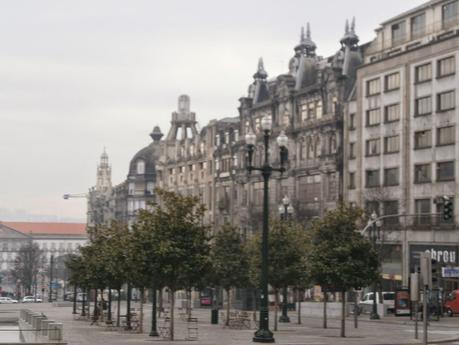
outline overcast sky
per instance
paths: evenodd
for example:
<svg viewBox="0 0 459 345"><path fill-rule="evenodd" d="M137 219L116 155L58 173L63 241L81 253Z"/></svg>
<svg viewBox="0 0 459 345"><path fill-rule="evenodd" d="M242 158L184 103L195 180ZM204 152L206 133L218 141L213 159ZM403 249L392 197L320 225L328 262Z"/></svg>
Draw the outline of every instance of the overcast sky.
<svg viewBox="0 0 459 345"><path fill-rule="evenodd" d="M313 41L318 45L317 53L326 57L339 49L339 40L343 35L345 19L355 15L357 32L363 43L372 40L378 23L425 2L420 0L387 0L383 1L343 0L316 1L308 0L221 1L217 0L167 1L116 0L66 1L0 0L0 190L0 219L30 215L53 217L64 220L77 219L86 220L86 199L62 200L63 193L84 193L95 183L97 163L105 145L112 165L114 184L120 183L126 176L130 159L140 149L150 143L149 133L156 124L166 133L169 127L170 113L176 109L178 96L184 93L190 95L192 111L196 112L201 128L211 119L237 115L238 98L246 94L259 57L263 56L268 75L274 76L288 71L288 62L299 39L300 28L310 21Z"/></svg>

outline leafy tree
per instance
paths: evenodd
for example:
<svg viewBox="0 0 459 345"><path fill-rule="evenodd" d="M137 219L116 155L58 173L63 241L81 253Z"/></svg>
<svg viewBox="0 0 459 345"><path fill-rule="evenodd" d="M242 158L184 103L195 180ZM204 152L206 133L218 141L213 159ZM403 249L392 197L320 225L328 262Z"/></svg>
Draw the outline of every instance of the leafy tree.
<svg viewBox="0 0 459 345"><path fill-rule="evenodd" d="M230 300L231 289L235 287L247 287L249 276L249 266L248 268L249 259L244 246L243 240L237 228L230 225L224 225L214 238L211 250L212 274L212 282L221 287L227 292L227 310L226 325L229 326Z"/></svg>
<svg viewBox="0 0 459 345"><path fill-rule="evenodd" d="M273 220L271 224L269 238L268 277L268 282L274 291L275 297L275 305L274 330L277 330L277 315L279 303L279 292L281 288L292 286L300 286L305 284L308 279L306 272L307 260L306 262L307 240L307 233L304 227L299 224L292 222ZM253 283L259 286L261 267L261 239L259 235L253 237L249 246L251 254L250 275Z"/></svg>
<svg viewBox="0 0 459 345"><path fill-rule="evenodd" d="M193 287L197 287L205 285L206 274L210 266L209 253L210 249L208 235L208 228L204 226L202 220L205 208L199 202L198 198L190 196L183 196L173 192L157 189L156 194L159 200L149 216L152 227L152 244L158 270L156 275L161 283L168 287L170 295L171 305L170 339L174 340L174 323L175 291L182 289L188 290Z"/></svg>
<svg viewBox="0 0 459 345"><path fill-rule="evenodd" d="M33 285L36 284L37 275L40 269L44 268L45 262L45 257L42 250L39 247L37 243L30 242L21 247L15 259L13 268L11 271L12 276L16 281L20 280L26 291L26 294L31 295Z"/></svg>
<svg viewBox="0 0 459 345"><path fill-rule="evenodd" d="M345 337L345 294L347 289L366 286L378 278L378 262L377 255L370 242L357 231L357 225L362 216L363 210L343 204L334 210L327 212L324 218L316 220L312 226L312 244L308 254L308 269L311 277L315 283L321 286L325 294L329 291L342 292L342 311L341 336ZM324 310L324 318L327 315Z"/></svg>

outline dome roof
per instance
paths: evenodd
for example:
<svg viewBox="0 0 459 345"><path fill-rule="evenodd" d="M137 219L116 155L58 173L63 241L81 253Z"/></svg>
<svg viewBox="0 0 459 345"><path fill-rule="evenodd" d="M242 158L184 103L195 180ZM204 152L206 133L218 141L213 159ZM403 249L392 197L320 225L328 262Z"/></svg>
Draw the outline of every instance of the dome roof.
<svg viewBox="0 0 459 345"><path fill-rule="evenodd" d="M155 171L156 161L159 157L160 153L159 150L159 146L156 141L147 146L142 149L135 154L130 163L129 172L128 176L143 175L155 175ZM139 161L143 161L145 165L144 174L137 174L137 165Z"/></svg>

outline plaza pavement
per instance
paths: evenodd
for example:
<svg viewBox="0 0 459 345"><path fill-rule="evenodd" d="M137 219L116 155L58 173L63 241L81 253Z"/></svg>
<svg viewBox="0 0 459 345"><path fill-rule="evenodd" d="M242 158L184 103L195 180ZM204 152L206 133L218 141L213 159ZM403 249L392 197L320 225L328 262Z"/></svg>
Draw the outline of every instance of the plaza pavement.
<svg viewBox="0 0 459 345"><path fill-rule="evenodd" d="M358 329L354 328L353 317L348 318L346 325L346 338L340 338L340 321L336 319L329 319L327 329L322 329L322 319L302 316L302 325L297 324L296 313L290 312L291 323L279 323L279 330L273 333L277 344L284 345L338 345L351 344L360 345L417 344L421 342L414 339L414 329L413 322L404 317L396 318L391 316L375 321L369 321L367 315L360 316ZM121 330L109 330L101 325L90 325L90 321L74 320L71 307L57 307L47 303L42 304L12 305L0 305L0 309L14 309L27 308L37 312L42 312L51 319L64 324L64 339L70 345L114 345L147 344L164 345L172 342L156 337L149 337L151 305L145 305L144 333L140 334ZM221 323L217 325L210 325L210 309L195 309L192 314L198 318L199 334L199 339L194 341L186 341L186 323L180 320L176 312L176 340L171 344L234 345L245 345L254 344L251 340L255 329L245 330L236 330L222 327ZM459 344L459 317L442 318L440 322L432 322L429 331L429 342L436 344L443 340L447 340L454 344ZM420 321L419 326L419 338L422 339L422 325Z"/></svg>

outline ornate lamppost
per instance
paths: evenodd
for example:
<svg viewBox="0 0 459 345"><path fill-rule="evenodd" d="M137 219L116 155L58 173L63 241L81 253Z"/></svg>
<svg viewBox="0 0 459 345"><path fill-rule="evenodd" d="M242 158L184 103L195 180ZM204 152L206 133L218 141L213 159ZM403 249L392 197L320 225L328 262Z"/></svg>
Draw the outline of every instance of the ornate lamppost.
<svg viewBox="0 0 459 345"><path fill-rule="evenodd" d="M378 218L377 213L373 211L371 215L371 220L370 218L369 223L372 223L372 225L369 232L370 239L371 239L374 250L378 250L377 249L376 241L380 238L380 233L381 221L376 218ZM375 320L381 319L377 311L377 284L376 280L373 284L373 301L372 310L370 314L370 319Z"/></svg>
<svg viewBox="0 0 459 345"><path fill-rule="evenodd" d="M245 136L247 152L247 169L249 174L253 171L260 171L262 175L264 184L263 213L262 247L261 250L262 257L261 272L261 284L260 288L261 292L260 301L260 316L259 329L254 333L253 342L262 342L269 343L274 342L273 334L269 329L268 289L268 248L269 226L268 220L269 214L269 180L273 171L284 173L286 169L284 166L288 158L288 138L283 131L276 140L280 150L280 168L275 168L270 165L269 158L269 142L272 126L272 117L266 114L261 121L261 127L263 131L264 145L264 162L262 166L256 167L252 165L253 155L255 150L256 136L251 130Z"/></svg>
<svg viewBox="0 0 459 345"><path fill-rule="evenodd" d="M290 200L288 196L286 194L282 200L282 205L280 205L278 209L281 220L288 222L291 218L293 214L294 210L293 206L290 204ZM287 308L288 304L287 298L288 300L288 290L286 285L285 287L284 285L282 295L283 293L282 314L279 318L279 322L287 323L291 322L288 316L288 312Z"/></svg>

